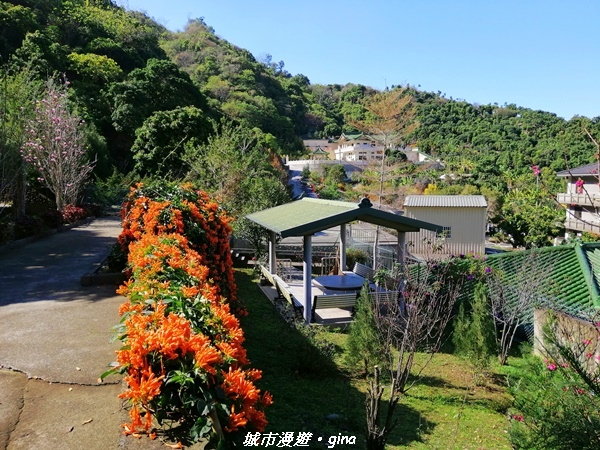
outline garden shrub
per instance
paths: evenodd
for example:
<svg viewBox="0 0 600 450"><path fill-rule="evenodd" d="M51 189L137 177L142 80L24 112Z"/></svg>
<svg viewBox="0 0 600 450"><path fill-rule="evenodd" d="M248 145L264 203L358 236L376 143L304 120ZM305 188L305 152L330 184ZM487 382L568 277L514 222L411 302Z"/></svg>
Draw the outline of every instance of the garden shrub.
<svg viewBox="0 0 600 450"><path fill-rule="evenodd" d="M84 219L90 215L89 211L82 207L73 205L68 203L61 212L64 225L65 224L72 224Z"/></svg>
<svg viewBox="0 0 600 450"><path fill-rule="evenodd" d="M15 239L15 223L7 218L2 218L0 221L0 245L11 241Z"/></svg>
<svg viewBox="0 0 600 450"><path fill-rule="evenodd" d="M338 189L337 184L326 184L324 185L319 185L318 190L317 188L318 193L318 197L322 199L333 200L338 200L342 199L342 195Z"/></svg>
<svg viewBox="0 0 600 450"><path fill-rule="evenodd" d="M32 236L44 230L43 221L39 216L33 215L24 215L15 220L14 225L13 233L14 239L20 239Z"/></svg>
<svg viewBox="0 0 600 450"><path fill-rule="evenodd" d="M452 338L456 353L469 361L473 369L476 384L482 384L484 376L490 365L490 360L495 351L495 344L494 325L487 300L486 285L480 281L475 288L474 297L468 302L466 298L460 302L458 314L454 321L454 326Z"/></svg>
<svg viewBox="0 0 600 450"><path fill-rule="evenodd" d="M357 248L348 248L346 252L346 262L348 270L352 270L356 262L358 262L362 264L366 264L369 259L369 254L364 250Z"/></svg>
<svg viewBox="0 0 600 450"><path fill-rule="evenodd" d="M253 383L261 377L260 371L248 368L243 332L234 313L243 314L245 310L234 299L233 267L229 256L227 219L218 206L203 193L186 186L169 185L162 189L146 189L142 186L133 189L123 210L124 229L119 241L128 252L128 261L131 278L117 291L129 298L120 308L121 321L119 335L123 345L117 354L116 367L104 375L115 372L126 374L127 390L119 397L131 400L130 423L122 425L126 434L145 432L153 435L153 417L162 425L177 424L188 440L194 442L204 438L216 440L224 448L239 444L247 431L263 431L266 424L264 410L272 401L269 392L261 393Z"/></svg>
<svg viewBox="0 0 600 450"><path fill-rule="evenodd" d="M514 448L543 450L600 449L600 407L596 393L591 391L575 371L566 364L548 360L544 361L531 355L520 375L509 380L509 390L514 398L514 409L511 413L509 435Z"/></svg>
<svg viewBox="0 0 600 450"><path fill-rule="evenodd" d="M109 272L122 272L126 269L128 256L128 253L124 251L118 242L112 246L106 261L107 268Z"/></svg>
<svg viewBox="0 0 600 450"><path fill-rule="evenodd" d="M54 229L61 227L63 224L63 216L61 212L55 209L52 209L47 211L42 215L42 219L45 226L49 228Z"/></svg>
<svg viewBox="0 0 600 450"><path fill-rule="evenodd" d="M129 193L129 188L132 183L132 175L128 174L122 174L114 167L112 174L104 180L98 178L85 189L85 198L86 202L91 202L105 206L121 205Z"/></svg>

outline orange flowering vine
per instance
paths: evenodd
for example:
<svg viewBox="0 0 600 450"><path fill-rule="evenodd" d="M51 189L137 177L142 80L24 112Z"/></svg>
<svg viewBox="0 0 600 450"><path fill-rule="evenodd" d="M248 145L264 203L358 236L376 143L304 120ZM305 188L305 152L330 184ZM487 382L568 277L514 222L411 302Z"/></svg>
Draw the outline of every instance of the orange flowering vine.
<svg viewBox="0 0 600 450"><path fill-rule="evenodd" d="M118 239L123 251L127 252L131 242L139 240L143 234L177 233L186 237L191 248L199 253L200 257L199 263L209 268L209 278L213 280L217 296L224 296L230 303L235 304L236 313L246 314L244 310L236 301L236 294L229 240L231 230L228 217L216 202L212 201L206 193L192 188L191 185L179 185L171 184L148 186L140 184L132 188L123 206L121 213L123 224L123 230Z"/></svg>
<svg viewBox="0 0 600 450"><path fill-rule="evenodd" d="M131 403L130 414L131 423L123 424L125 434L147 433L155 437L154 418L160 424L171 421L189 429L191 440L212 436L213 430L225 430L218 438L238 443L246 431L263 431L266 425L264 409L272 403L271 394L259 390L254 383L262 377L260 371L248 368L243 331L235 314L245 314L245 310L237 301L229 243L230 228L226 217L217 204L204 193L189 186L164 185L146 186L140 184L132 189L122 209L123 231L119 237L122 248L128 252L128 261L131 278L117 290L128 299L118 310L122 318L118 335L124 345L117 353L117 366L106 374L116 372L125 374L126 389L119 397ZM198 409L198 403L206 406Z"/></svg>

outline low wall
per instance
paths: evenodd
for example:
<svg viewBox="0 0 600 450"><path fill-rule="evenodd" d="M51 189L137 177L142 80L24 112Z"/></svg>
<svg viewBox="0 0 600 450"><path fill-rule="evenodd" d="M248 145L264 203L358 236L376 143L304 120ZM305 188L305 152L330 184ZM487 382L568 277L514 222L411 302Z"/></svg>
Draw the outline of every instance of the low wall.
<svg viewBox="0 0 600 450"><path fill-rule="evenodd" d="M591 373L596 370L599 364L600 354L600 347L599 330L593 323L565 314L545 309L534 309L534 353L539 356L544 357L548 357L549 346L544 337L544 328L549 319L554 316L556 319L555 328L557 336L559 342L567 345L574 349L575 353L580 355L580 361L587 370Z"/></svg>

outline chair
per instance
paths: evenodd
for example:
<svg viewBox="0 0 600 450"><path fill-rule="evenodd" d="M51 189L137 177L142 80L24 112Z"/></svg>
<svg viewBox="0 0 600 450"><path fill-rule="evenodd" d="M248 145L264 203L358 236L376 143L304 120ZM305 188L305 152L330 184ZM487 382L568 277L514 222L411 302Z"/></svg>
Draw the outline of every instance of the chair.
<svg viewBox="0 0 600 450"><path fill-rule="evenodd" d="M284 259L277 259L276 268L277 275L279 275L284 281L288 282L293 280L299 276L300 272L292 264L292 259L282 258Z"/></svg>
<svg viewBox="0 0 600 450"><path fill-rule="evenodd" d="M354 308L357 297L357 292L347 294L323 295L318 295L314 296L313 301L311 318L311 322L323 325L339 326L348 324L353 320Z"/></svg>

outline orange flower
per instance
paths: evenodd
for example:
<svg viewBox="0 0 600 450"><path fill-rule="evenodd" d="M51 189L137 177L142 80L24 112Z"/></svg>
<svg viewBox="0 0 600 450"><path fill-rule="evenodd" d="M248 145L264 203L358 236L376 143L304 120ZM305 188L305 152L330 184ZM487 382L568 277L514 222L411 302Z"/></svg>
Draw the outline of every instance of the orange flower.
<svg viewBox="0 0 600 450"><path fill-rule="evenodd" d="M224 380L222 387L227 396L235 400L240 399L243 403L254 404L260 397L260 390L258 390L252 382L246 379L245 372L239 368L234 370L230 367L228 372L223 372Z"/></svg>
<svg viewBox="0 0 600 450"><path fill-rule="evenodd" d="M129 312L134 312L141 313L142 309L143 309L143 305L139 304L135 304L135 305L128 301L120 305L119 310L119 316L121 316Z"/></svg>
<svg viewBox="0 0 600 450"><path fill-rule="evenodd" d="M222 362L222 358L218 350L213 347L207 342L195 352L195 365L199 368L211 374L216 374L215 364L219 364Z"/></svg>
<svg viewBox="0 0 600 450"><path fill-rule="evenodd" d="M183 295L187 298L192 298L196 297L199 293L201 289L197 286L189 286L191 287L186 286L182 286L181 290L182 290Z"/></svg>
<svg viewBox="0 0 600 450"><path fill-rule="evenodd" d="M265 407L269 406L273 404L273 399L272 395L268 392L264 392L262 397L261 400L262 405Z"/></svg>
<svg viewBox="0 0 600 450"><path fill-rule="evenodd" d="M231 411L229 415L229 425L224 427L226 432L232 432L237 431L239 427L244 427L248 422L243 411L239 413L235 413L234 405L231 406Z"/></svg>
<svg viewBox="0 0 600 450"><path fill-rule="evenodd" d="M268 422L267 421L264 412L255 408L248 408L244 410L248 419L248 420L252 425L256 431L263 432Z"/></svg>
<svg viewBox="0 0 600 450"><path fill-rule="evenodd" d="M131 427L132 431L136 431L142 427L142 422L138 407L134 404L131 409L129 413L132 420Z"/></svg>
<svg viewBox="0 0 600 450"><path fill-rule="evenodd" d="M158 351L168 359L174 359L187 353L188 347L187 343L191 334L191 329L189 321L172 313L170 313L162 322L160 326L153 335L151 339L151 348Z"/></svg>
<svg viewBox="0 0 600 450"><path fill-rule="evenodd" d="M134 400L134 404L139 403L146 405L155 397L160 394L160 388L165 375L158 376L158 378L150 368L147 368L140 374L135 371L126 377L125 379L130 388L119 395L119 398Z"/></svg>
<svg viewBox="0 0 600 450"><path fill-rule="evenodd" d="M232 330L239 329L239 320L234 316L230 312L229 305L225 304L218 304L220 305L215 305L212 309L215 315L227 329Z"/></svg>

